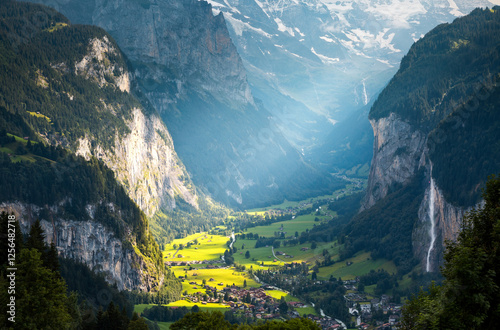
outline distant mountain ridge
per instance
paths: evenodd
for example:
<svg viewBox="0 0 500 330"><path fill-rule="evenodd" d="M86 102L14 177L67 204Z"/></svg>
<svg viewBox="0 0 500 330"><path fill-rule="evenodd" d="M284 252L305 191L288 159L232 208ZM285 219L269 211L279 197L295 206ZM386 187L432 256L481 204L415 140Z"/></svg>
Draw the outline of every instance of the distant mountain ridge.
<svg viewBox="0 0 500 330"><path fill-rule="evenodd" d="M368 120L356 120L365 107L373 101L395 73L403 56L414 42L437 25L467 14L475 8L491 6L490 1L404 0L393 1L365 0L346 1L328 0L250 0L246 1L230 0L210 0L215 14L223 13L233 40L248 72L248 79L253 93L273 115L281 131L290 143L300 149L311 163L320 164L330 171L346 171L369 165L373 141ZM345 131L364 131L363 135L345 133Z"/></svg>

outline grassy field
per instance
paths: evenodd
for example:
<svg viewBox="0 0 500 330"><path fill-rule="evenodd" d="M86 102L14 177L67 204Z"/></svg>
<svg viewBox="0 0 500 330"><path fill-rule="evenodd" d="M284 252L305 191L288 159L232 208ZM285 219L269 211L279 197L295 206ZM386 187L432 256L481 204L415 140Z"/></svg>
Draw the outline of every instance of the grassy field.
<svg viewBox="0 0 500 330"><path fill-rule="evenodd" d="M321 267L317 277L320 278L327 279L332 275L337 278L341 278L344 280L353 279L357 276L360 276L369 273L370 270L374 270L383 269L392 274L397 271L396 267L393 262L382 259L373 260L370 256L369 251L364 253L359 253L352 258L346 260L327 267ZM346 264L353 262L349 266Z"/></svg>
<svg viewBox="0 0 500 330"><path fill-rule="evenodd" d="M286 232L285 236L293 236L296 232L300 233L313 228L315 224L319 224L322 220L330 220L334 216L335 216L334 212L330 211L330 216L324 215L326 213L322 212L323 215L317 216L312 214L299 216L294 219L285 221L277 222L272 224L268 226L259 226L251 228L248 228L246 232L250 233L257 234L262 237L273 237L275 232L280 232L281 226L283 226L283 231ZM321 221L318 222L315 221L316 216Z"/></svg>
<svg viewBox="0 0 500 330"><path fill-rule="evenodd" d="M198 292L206 292L203 288L203 280L205 280L208 285L215 287L221 290L223 288L227 285L231 286L233 284L240 287L243 287L245 279L247 283L247 287L260 287L260 284L255 281L248 273L235 271L234 268L208 269L203 269L183 270L187 267L179 266L171 267L176 276L184 276L187 274L187 279L182 282L182 292L186 291L190 294ZM196 282L196 284L189 284L189 282ZM209 281L212 277L215 281ZM218 284L223 283L223 286Z"/></svg>
<svg viewBox="0 0 500 330"><path fill-rule="evenodd" d="M267 269L271 267L275 267L283 264L284 263L278 260L275 263L271 247L265 247L255 248L256 240L247 240L237 239L235 243L234 243L238 250L233 256L236 263L244 265L248 268L252 266L254 270L261 269ZM250 253L250 259L245 258L245 254L248 250ZM244 249L240 249L244 243L245 247ZM264 266L261 264L264 263Z"/></svg>
<svg viewBox="0 0 500 330"><path fill-rule="evenodd" d="M229 239L228 237L216 235L210 235L206 233L199 234L199 233L180 239L176 239L171 243L166 245L163 254L165 260L185 261L204 260L218 260L227 248L226 244ZM180 250L175 257L173 257L176 251L173 246L183 244L185 247L188 242L196 240L198 240L198 245L192 245L191 247ZM182 254L182 258L177 257Z"/></svg>
<svg viewBox="0 0 500 330"><path fill-rule="evenodd" d="M267 247L254 248L256 240L238 239L235 244L238 249L237 253L233 255L237 263L244 265L248 268L252 265L254 269L267 269L270 267L281 265L292 262L302 262L313 263L317 260L323 260L323 256L322 253L324 249L328 250L330 255L335 259L341 246L335 244L335 242L317 243L317 248L314 250L311 249L311 243L307 243L294 246L280 247L274 250L277 251L284 252L288 257L281 255L276 255L276 259L273 255L271 246ZM245 258L245 254L247 250L250 252L250 259ZM245 245L245 249L240 249L243 244ZM301 251L302 248L307 248L307 251ZM261 266L262 262L264 262L264 267Z"/></svg>
<svg viewBox="0 0 500 330"><path fill-rule="evenodd" d="M334 199L338 196L341 195L341 191L345 189L340 189L329 195L324 195L316 197L301 201L291 201L285 200L283 203L269 206L268 207L252 209L247 211L247 213L252 214L260 213L272 209L282 210L285 209L297 207L306 203L313 203L317 201L325 200Z"/></svg>

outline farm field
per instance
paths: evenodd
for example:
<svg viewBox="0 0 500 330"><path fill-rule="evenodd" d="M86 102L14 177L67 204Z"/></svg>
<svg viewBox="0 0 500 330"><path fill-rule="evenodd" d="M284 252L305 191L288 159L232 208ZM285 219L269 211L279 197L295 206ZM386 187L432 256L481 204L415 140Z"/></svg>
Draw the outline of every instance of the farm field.
<svg viewBox="0 0 500 330"><path fill-rule="evenodd" d="M233 256L238 264L245 265L248 269L251 265L255 269L266 269L273 266L283 265L283 263L296 262L302 262L313 263L317 260L323 260L323 250L328 250L330 255L335 259L341 246L335 244L335 242L317 243L317 248L314 250L311 249L311 243L306 243L294 246L281 247L274 249L276 255L276 259L273 255L271 246L267 247L254 248L256 240L241 239L237 239L235 245L238 249L237 253L233 255ZM250 252L250 258L245 258L245 254L247 250ZM288 256L279 255L276 253L278 252L283 252ZM243 244L245 244L245 249L240 249ZM260 266L264 262L265 267ZM277 261L273 262L275 258ZM301 249L307 249L304 251Z"/></svg>
<svg viewBox="0 0 500 330"><path fill-rule="evenodd" d="M165 260L177 261L214 260L218 260L227 248L226 244L230 237L228 237L217 235L210 235L207 233L197 233L199 234L194 234L182 239L175 239L171 244L166 244L163 253ZM198 240L198 244L178 251L174 258L177 249L174 249L174 245L178 246L182 243L185 247L188 243L195 240ZM183 258L178 258L180 254Z"/></svg>
<svg viewBox="0 0 500 330"><path fill-rule="evenodd" d="M203 280L205 280L207 285L213 286L221 290L227 285L229 286L234 285L241 287L243 287L245 279L247 283L247 287L260 287L260 284L255 281L247 272L237 272L234 267L228 268L211 269L201 268L203 269L183 270L188 268L184 266L174 266L176 267L171 267L176 276L189 276L182 283L182 292L187 291L189 295L198 292L206 292L203 288ZM196 282L196 284L188 284L191 282ZM210 279L214 279L214 281L210 281ZM224 285L217 285L221 283Z"/></svg>
<svg viewBox="0 0 500 330"><path fill-rule="evenodd" d="M384 269L391 274L396 272L396 267L393 262L382 259L373 260L371 257L369 251L364 253L360 253L353 257L342 262L339 262L327 267L322 267L319 269L318 278L327 279L331 276L338 278L340 277L344 280L353 279L359 276L369 273L370 270ZM353 263L348 266L346 264L351 262Z"/></svg>

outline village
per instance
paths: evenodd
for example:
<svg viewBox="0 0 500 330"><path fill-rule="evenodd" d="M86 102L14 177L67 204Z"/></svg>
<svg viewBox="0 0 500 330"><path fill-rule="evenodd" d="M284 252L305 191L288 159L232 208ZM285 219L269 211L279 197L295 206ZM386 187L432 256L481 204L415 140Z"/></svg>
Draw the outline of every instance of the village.
<svg viewBox="0 0 500 330"><path fill-rule="evenodd" d="M301 313L301 308L310 307L302 302L293 301L287 302L272 297L265 291L276 289L273 287L264 285L259 288L242 288L234 285L218 288L223 283L219 283L212 285L207 284L203 285L193 281L189 284L198 285L206 292L199 291L193 294L188 294L184 298L196 303L203 305L211 303L217 303L229 306L235 316L245 318L253 318L257 320L283 320L287 318L293 318L306 317L314 321L323 329L345 329L342 324L328 316L318 316L311 314ZM208 282L216 282L213 278Z"/></svg>
<svg viewBox="0 0 500 330"><path fill-rule="evenodd" d="M358 329L369 329L392 330L399 328L399 321L401 317L401 312L402 304L398 304L391 302L391 297L384 294L377 298L370 298L364 293L359 292L357 289L358 280L356 279L344 281L344 287L346 288L347 292L344 298L349 309L349 313L356 319L356 325ZM383 322L378 319L385 319L389 314L388 322Z"/></svg>

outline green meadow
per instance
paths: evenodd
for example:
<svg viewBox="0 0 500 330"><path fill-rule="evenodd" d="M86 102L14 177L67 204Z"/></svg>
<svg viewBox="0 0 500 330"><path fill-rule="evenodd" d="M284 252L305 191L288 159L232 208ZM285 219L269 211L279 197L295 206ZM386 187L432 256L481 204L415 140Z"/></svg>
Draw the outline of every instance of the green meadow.
<svg viewBox="0 0 500 330"><path fill-rule="evenodd" d="M295 219L284 221L274 223L268 226L259 226L247 229L244 233L250 233L257 234L262 237L273 237L275 232L280 232L281 226L283 226L283 231L286 232L285 236L294 236L295 232L301 233L312 228L319 223L324 220L328 221L337 214L329 210L330 217L321 211L322 215L315 215L311 214L299 216L298 215ZM314 218L318 218L319 220L317 223Z"/></svg>
<svg viewBox="0 0 500 330"><path fill-rule="evenodd" d="M381 259L373 260L371 257L369 252L357 253L353 258L348 259L342 262L338 262L328 267L322 267L319 269L318 278L327 279L331 276L337 278L341 278L344 280L353 279L359 276L369 273L372 269L376 271L380 269L386 270L390 274L396 273L397 269L393 262L385 259Z"/></svg>

